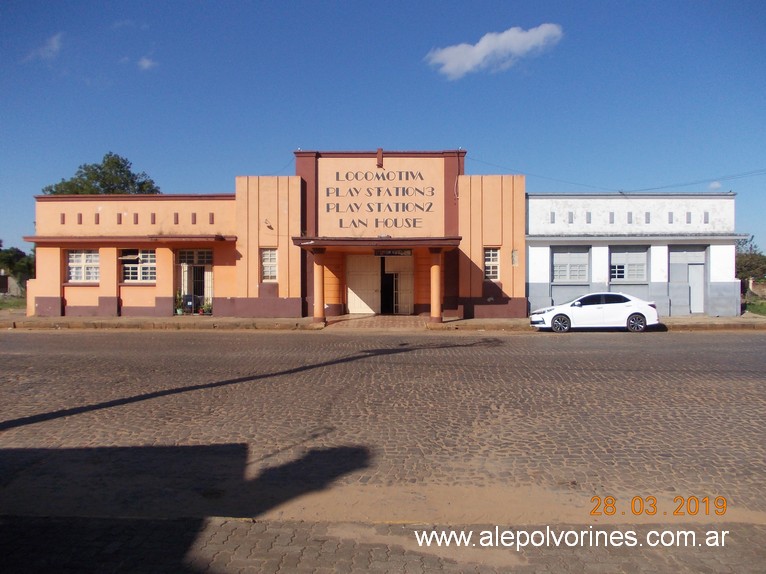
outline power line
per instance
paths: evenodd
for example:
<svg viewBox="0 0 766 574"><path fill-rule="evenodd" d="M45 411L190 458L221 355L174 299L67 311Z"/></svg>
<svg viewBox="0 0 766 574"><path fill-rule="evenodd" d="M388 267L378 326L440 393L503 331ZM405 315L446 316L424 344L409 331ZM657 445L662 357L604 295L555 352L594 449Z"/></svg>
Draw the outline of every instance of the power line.
<svg viewBox="0 0 766 574"><path fill-rule="evenodd" d="M271 176L278 175L282 172L289 166L293 163L295 157L291 157L289 161L282 167L278 170L277 171L266 174L264 175L268 176Z"/></svg>
<svg viewBox="0 0 766 574"><path fill-rule="evenodd" d="M481 163L490 166L532 177L562 183L595 189L598 189L603 191L616 192L620 190L592 185L549 177L536 174L517 169L488 162L467 156L465 157L470 161Z"/></svg>
<svg viewBox="0 0 766 574"><path fill-rule="evenodd" d="M632 192L640 192L653 191L693 185L699 185L699 184L733 180L766 175L766 169L759 169L746 172L693 181L682 183L678 183L648 188L629 190Z"/></svg>
<svg viewBox="0 0 766 574"><path fill-rule="evenodd" d="M494 167L528 176L560 183L611 192L620 192L633 193L655 191L723 181L728 181L766 175L766 168L759 169L716 177L702 179L680 183L676 183L644 188L626 190L622 189L608 188L594 185L571 181L535 174L521 170L488 162L467 156L466 159Z"/></svg>

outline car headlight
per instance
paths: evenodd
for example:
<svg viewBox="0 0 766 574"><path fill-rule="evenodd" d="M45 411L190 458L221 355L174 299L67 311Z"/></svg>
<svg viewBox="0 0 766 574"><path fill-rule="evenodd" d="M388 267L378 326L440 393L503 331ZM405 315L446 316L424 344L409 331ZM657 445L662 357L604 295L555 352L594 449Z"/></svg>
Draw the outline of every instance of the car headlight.
<svg viewBox="0 0 766 574"><path fill-rule="evenodd" d="M552 311L555 309L552 307L550 308L539 309L531 312L530 315L541 315Z"/></svg>

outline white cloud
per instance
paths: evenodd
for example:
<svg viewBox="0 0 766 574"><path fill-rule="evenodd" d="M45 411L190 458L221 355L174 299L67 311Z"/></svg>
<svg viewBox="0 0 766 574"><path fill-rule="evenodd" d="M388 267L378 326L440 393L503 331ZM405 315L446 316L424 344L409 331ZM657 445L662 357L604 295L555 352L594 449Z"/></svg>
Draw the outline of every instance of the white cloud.
<svg viewBox="0 0 766 574"><path fill-rule="evenodd" d="M127 28L131 28L135 27L135 22L132 20L128 19L124 19L124 20L115 21L112 25L113 30L114 29Z"/></svg>
<svg viewBox="0 0 766 574"><path fill-rule="evenodd" d="M47 40L45 44L29 53L23 62L26 62L38 60L46 62L51 62L58 56L62 48L62 41L63 33L59 32Z"/></svg>
<svg viewBox="0 0 766 574"><path fill-rule="evenodd" d="M714 181L709 184L709 190L711 191L715 191L719 190L722 186L722 184L718 181Z"/></svg>
<svg viewBox="0 0 766 574"><path fill-rule="evenodd" d="M474 45L464 43L433 50L425 57L429 64L440 67L438 71L452 80L461 78L468 73L487 68L501 70L509 68L521 58L535 52L554 45L563 37L562 27L557 24L545 23L525 31L519 27L513 27L499 33L491 32L486 34Z"/></svg>
<svg viewBox="0 0 766 574"><path fill-rule="evenodd" d="M140 70L146 71L155 67L159 65L156 61L150 58L145 56L138 60L137 64Z"/></svg>

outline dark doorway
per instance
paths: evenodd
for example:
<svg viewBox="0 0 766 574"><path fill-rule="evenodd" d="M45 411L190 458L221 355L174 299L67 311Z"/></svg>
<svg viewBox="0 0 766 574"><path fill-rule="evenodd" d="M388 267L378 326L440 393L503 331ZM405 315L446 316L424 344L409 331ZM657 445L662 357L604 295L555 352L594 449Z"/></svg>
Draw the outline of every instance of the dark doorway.
<svg viewBox="0 0 766 574"><path fill-rule="evenodd" d="M395 313L395 303L396 291L395 293L396 273L385 273L385 257L381 257L381 314L385 314L390 315Z"/></svg>
<svg viewBox="0 0 766 574"><path fill-rule="evenodd" d="M205 266L199 265L195 265L191 267L193 275L192 284L193 294L200 300L204 299L205 291Z"/></svg>
<svg viewBox="0 0 766 574"><path fill-rule="evenodd" d="M188 268L190 281L188 284L188 292L183 295L184 305L184 311L188 313L197 313L204 304L205 300L205 266L201 265L189 265Z"/></svg>

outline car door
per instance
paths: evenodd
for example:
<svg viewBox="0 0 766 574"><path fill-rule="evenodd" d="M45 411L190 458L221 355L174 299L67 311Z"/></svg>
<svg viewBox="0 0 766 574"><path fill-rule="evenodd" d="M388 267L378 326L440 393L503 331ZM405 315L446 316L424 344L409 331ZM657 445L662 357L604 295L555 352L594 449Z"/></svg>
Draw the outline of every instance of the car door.
<svg viewBox="0 0 766 574"><path fill-rule="evenodd" d="M604 294L604 305L603 320L605 326L625 326L627 321L627 316L631 313L632 303L627 297L619 294Z"/></svg>
<svg viewBox="0 0 766 574"><path fill-rule="evenodd" d="M583 297L572 303L571 310L571 317L572 327L594 327L603 325L603 299L601 294L591 294Z"/></svg>

